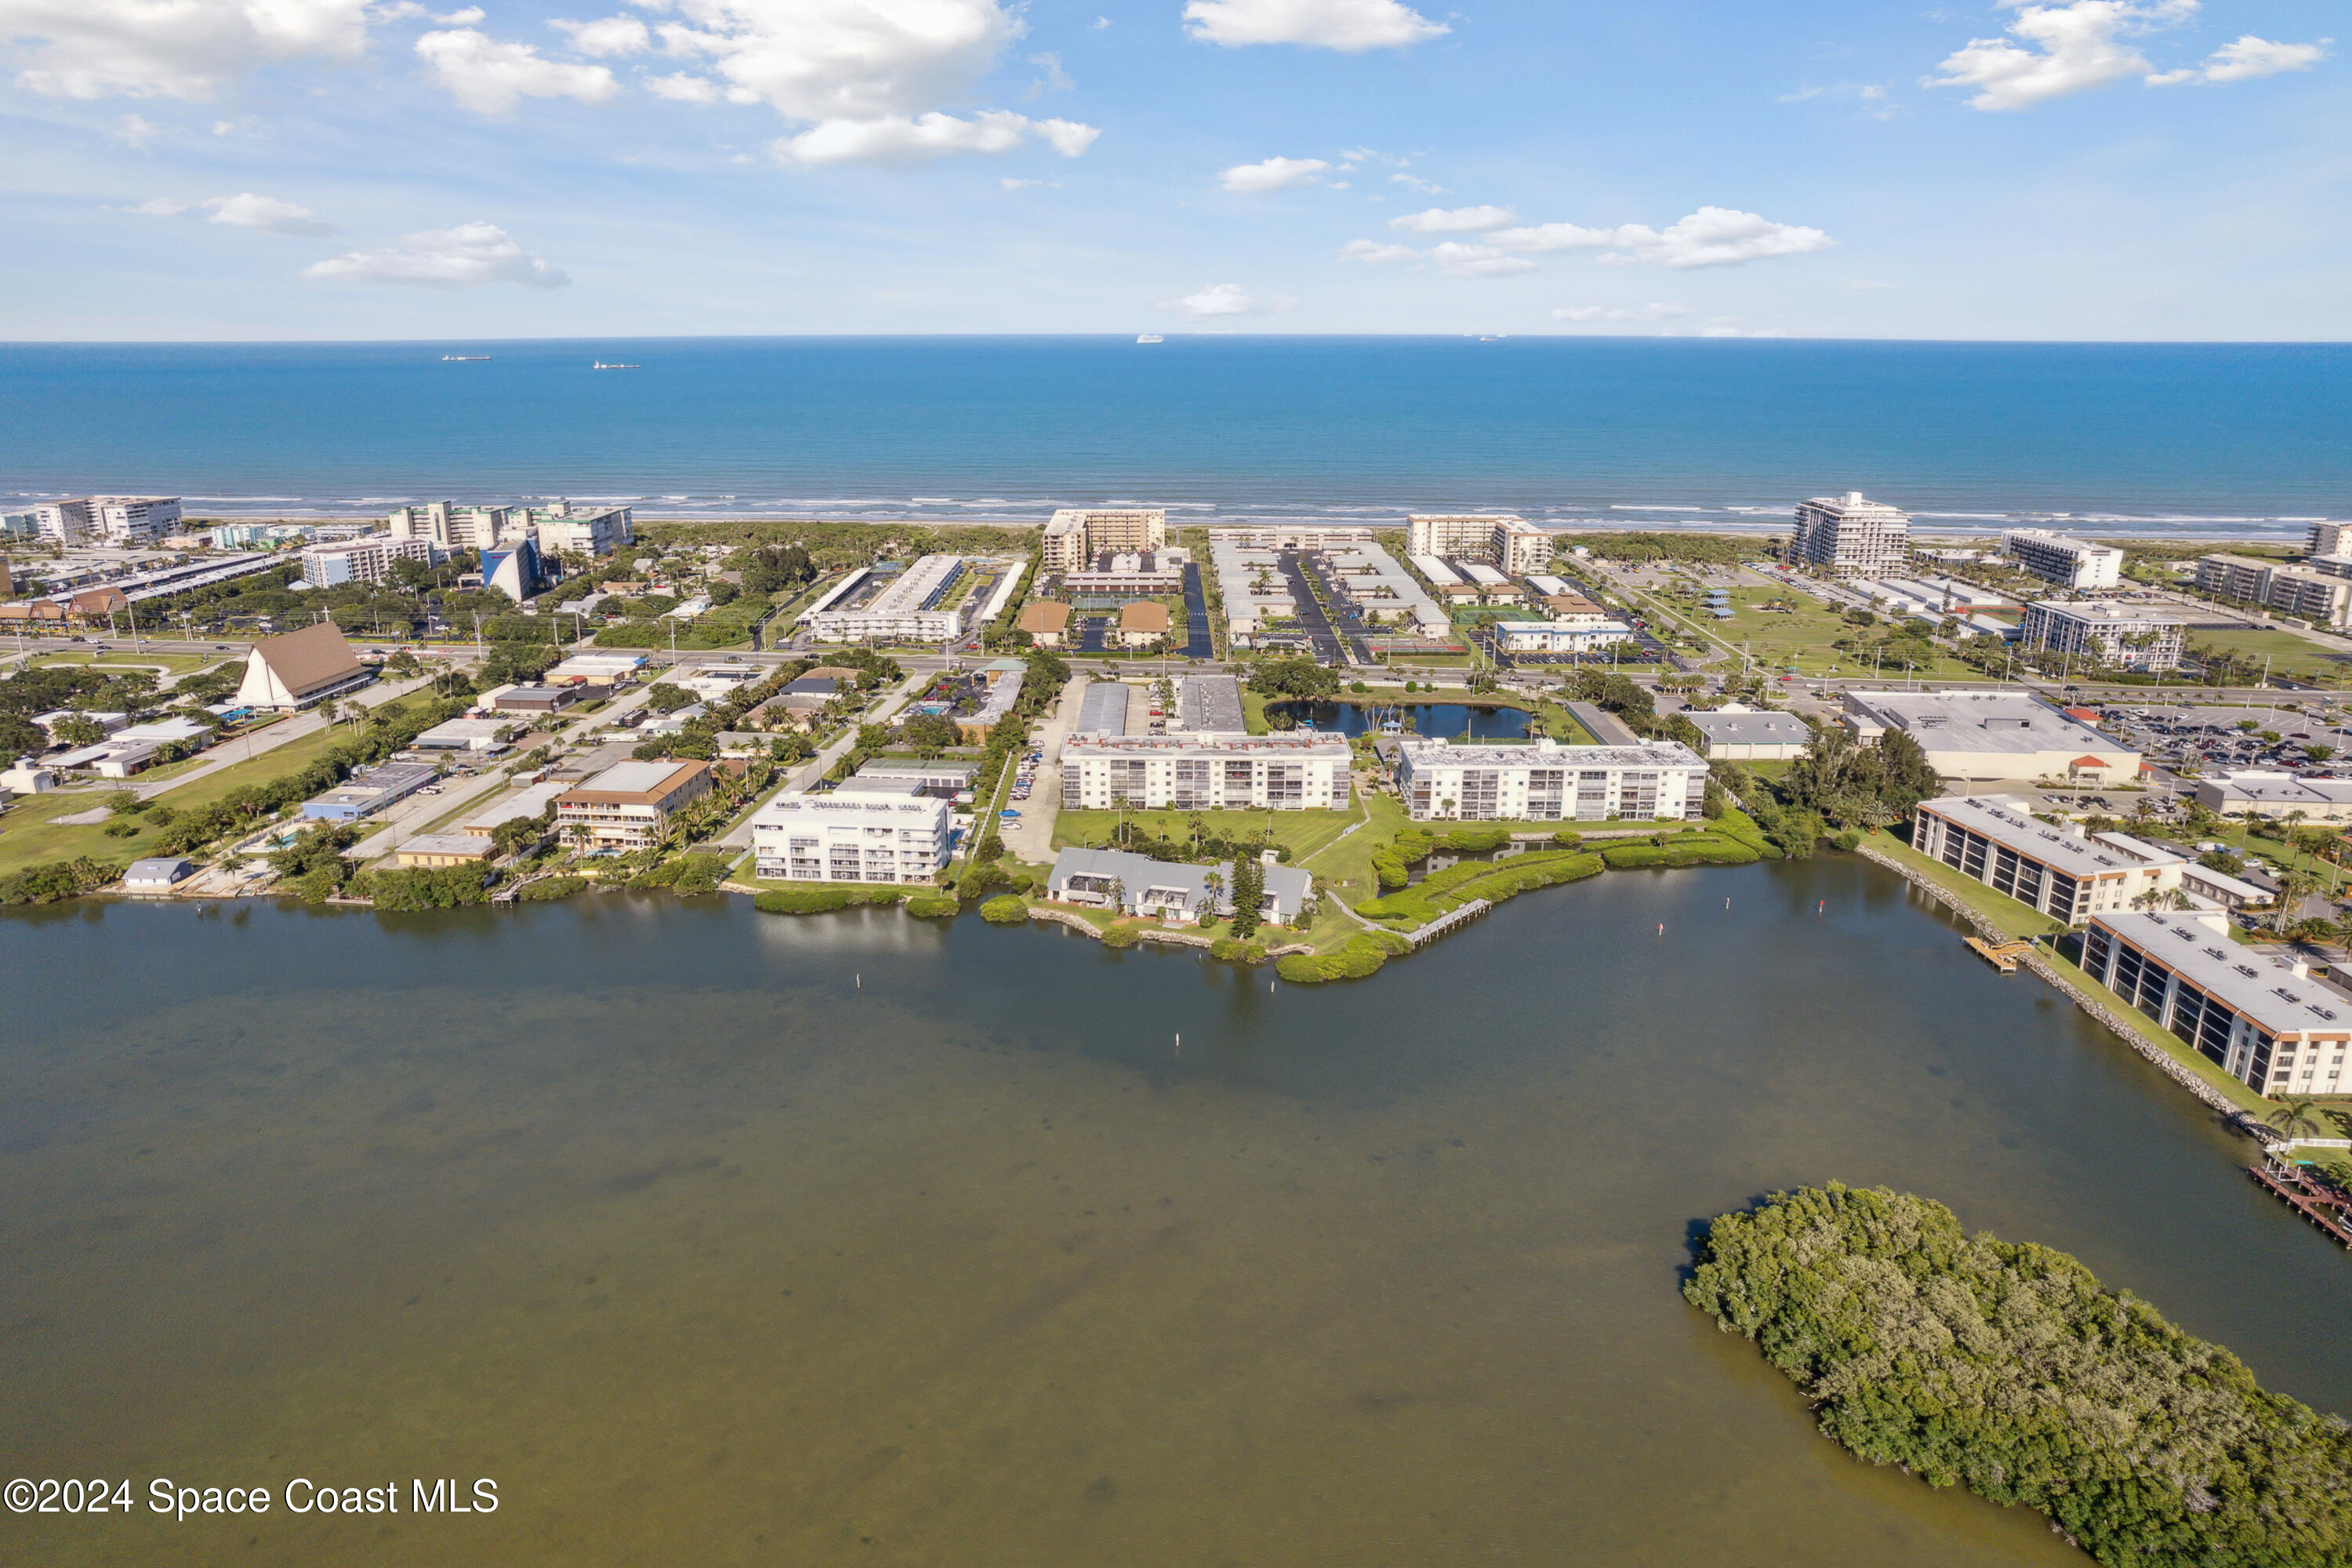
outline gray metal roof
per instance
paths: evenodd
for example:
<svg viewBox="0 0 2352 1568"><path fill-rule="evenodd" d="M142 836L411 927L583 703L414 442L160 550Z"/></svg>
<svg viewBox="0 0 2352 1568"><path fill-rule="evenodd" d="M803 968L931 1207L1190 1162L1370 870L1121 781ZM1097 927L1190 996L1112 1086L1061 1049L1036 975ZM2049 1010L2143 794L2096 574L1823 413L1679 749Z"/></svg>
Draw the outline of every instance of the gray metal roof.
<svg viewBox="0 0 2352 1568"><path fill-rule="evenodd" d="M1685 710L1682 715L1712 742L1749 744L1806 743L1813 731L1801 718L1783 712L1729 712Z"/></svg>
<svg viewBox="0 0 2352 1568"><path fill-rule="evenodd" d="M1188 909L1205 907L1207 897L1206 875L1213 871L1220 876L1224 891L1219 895L1218 912L1230 913L1234 863L1229 860L1212 865L1164 862L1129 852L1111 849L1069 847L1060 850L1049 876L1049 887L1057 888L1074 875L1118 879L1131 898L1148 889L1163 888L1183 889ZM1312 875L1301 868L1275 864L1263 867L1266 891L1276 896L1278 909L1293 911L1312 892Z"/></svg>
<svg viewBox="0 0 2352 1568"><path fill-rule="evenodd" d="M2153 862L2134 852L2091 839L2079 831L2071 832L2032 817L2023 802L2009 796L1942 797L1921 803L1919 807L1966 827L1996 844L2005 846L2077 879L2145 868L2151 863L2173 863L2177 858L2148 847L2149 853L2162 858Z"/></svg>
<svg viewBox="0 0 2352 1568"><path fill-rule="evenodd" d="M2210 996L2217 997L2273 1035L2317 1031L2341 1034L2352 1029L2352 999L2319 982L2297 974L2290 964L2233 942L2227 935L2182 916L2160 912L2127 913L2117 911L2094 915L2091 925L2105 926L2137 948L2142 949Z"/></svg>
<svg viewBox="0 0 2352 1568"><path fill-rule="evenodd" d="M1084 692L1078 722L1071 733L1120 735L1125 733L1129 689L1119 683L1097 682L1088 685Z"/></svg>
<svg viewBox="0 0 2352 1568"><path fill-rule="evenodd" d="M1244 732L1246 728L1239 679L1228 674L1187 675L1178 681L1179 728L1188 731L1213 731Z"/></svg>

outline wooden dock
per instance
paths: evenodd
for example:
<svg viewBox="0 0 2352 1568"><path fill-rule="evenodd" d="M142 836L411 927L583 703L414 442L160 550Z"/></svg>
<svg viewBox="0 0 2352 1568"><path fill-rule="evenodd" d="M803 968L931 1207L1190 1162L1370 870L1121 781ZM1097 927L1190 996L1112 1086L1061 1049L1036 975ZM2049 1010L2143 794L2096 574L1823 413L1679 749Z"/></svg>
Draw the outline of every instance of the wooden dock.
<svg viewBox="0 0 2352 1568"><path fill-rule="evenodd" d="M1990 942L1979 937L1970 936L1964 939L1965 944L2003 973L2014 973L2021 957L2032 951L2032 942L2017 941L1996 943Z"/></svg>
<svg viewBox="0 0 2352 1568"><path fill-rule="evenodd" d="M2333 1193L2315 1186L2290 1169L2283 1174L2277 1167L2252 1164L2246 1168L2259 1184L2284 1201L2338 1244L2352 1249L2352 1229L2347 1229L2347 1218L2352 1218L2352 1207Z"/></svg>

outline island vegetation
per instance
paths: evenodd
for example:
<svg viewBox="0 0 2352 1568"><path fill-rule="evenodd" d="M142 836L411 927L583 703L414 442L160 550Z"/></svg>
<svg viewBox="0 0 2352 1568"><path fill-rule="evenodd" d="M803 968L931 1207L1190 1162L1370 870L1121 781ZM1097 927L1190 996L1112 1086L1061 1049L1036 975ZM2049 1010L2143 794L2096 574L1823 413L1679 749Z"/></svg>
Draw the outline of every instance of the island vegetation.
<svg viewBox="0 0 2352 1568"><path fill-rule="evenodd" d="M1753 1209L1714 1219L1684 1294L1727 1330L1747 1335L1812 1402L1824 1434L1871 1463L1899 1466L1937 1487L1961 1485L1996 1502L2037 1508L2098 1562L2120 1568L2228 1564L2232 1568L2338 1568L2352 1563L2352 1441L2344 1420L2263 1388L2238 1357L2171 1324L2144 1300L2106 1288L2076 1258L2045 1247L1967 1233L1948 1208L1917 1196L1834 1184L1775 1194Z"/></svg>

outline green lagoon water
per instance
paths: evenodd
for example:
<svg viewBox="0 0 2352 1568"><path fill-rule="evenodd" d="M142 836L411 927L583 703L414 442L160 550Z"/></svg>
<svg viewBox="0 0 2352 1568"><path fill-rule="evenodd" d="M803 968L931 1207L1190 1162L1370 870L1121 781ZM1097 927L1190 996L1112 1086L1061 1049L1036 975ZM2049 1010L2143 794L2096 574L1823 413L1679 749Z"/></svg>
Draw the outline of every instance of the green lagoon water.
<svg viewBox="0 0 2352 1568"><path fill-rule="evenodd" d="M495 1514L208 1518L0 1516L0 1559L12 1563L1160 1565L1564 1564L1688 1568L2080 1563L2040 1519L1856 1463L1820 1436L1787 1382L1677 1297L1695 1225L1772 1188L1832 1179L1896 1185L1948 1201L1968 1223L2062 1247L2245 1356L2272 1386L2352 1413L2347 1260L2238 1173L2250 1148L2030 975L1994 974L1897 879L1839 857L1790 866L1610 877L1529 896L1367 983L1310 990L1180 954L1112 952L1055 930L924 924L888 911L762 918L740 900L611 900L420 918L233 907L68 906L0 921L9 1004L0 1047L0 1469L205 1485L497 1480Z"/></svg>

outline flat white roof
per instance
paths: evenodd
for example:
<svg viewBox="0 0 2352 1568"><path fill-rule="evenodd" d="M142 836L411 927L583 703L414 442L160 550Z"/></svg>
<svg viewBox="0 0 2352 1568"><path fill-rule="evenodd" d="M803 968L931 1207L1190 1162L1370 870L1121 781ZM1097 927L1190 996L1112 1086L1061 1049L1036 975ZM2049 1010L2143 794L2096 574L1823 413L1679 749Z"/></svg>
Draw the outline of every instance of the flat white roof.
<svg viewBox="0 0 2352 1568"><path fill-rule="evenodd" d="M2148 863L2140 855L2095 841L2079 832L2070 832L2033 817L2021 801L2007 796L1945 797L1921 803L1918 810L1930 812L2074 878L2082 879L2148 868Z"/></svg>
<svg viewBox="0 0 2352 1568"><path fill-rule="evenodd" d="M2133 946L2145 951L2205 994L2220 1000L2273 1035L2352 1031L2352 1003L2332 988L2295 973L2290 964L2234 943L2223 933L2174 913L2107 911L2091 917L2092 927L2105 927Z"/></svg>

